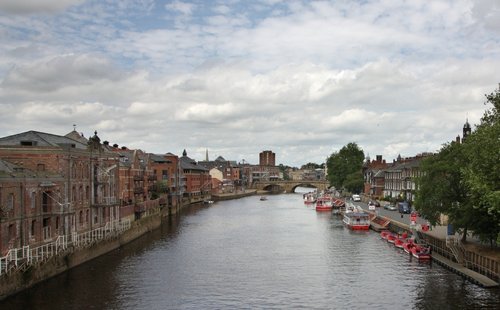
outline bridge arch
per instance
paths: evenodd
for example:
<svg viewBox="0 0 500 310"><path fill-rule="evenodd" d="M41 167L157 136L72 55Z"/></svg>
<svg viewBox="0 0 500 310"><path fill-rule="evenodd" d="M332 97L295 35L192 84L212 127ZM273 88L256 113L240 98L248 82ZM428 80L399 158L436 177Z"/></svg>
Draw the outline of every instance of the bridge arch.
<svg viewBox="0 0 500 310"><path fill-rule="evenodd" d="M303 183L302 183L295 185L292 187L291 188L290 192L295 192L296 188L299 187L310 188L315 189L319 189L317 185L314 185L310 183L305 182Z"/></svg>
<svg viewBox="0 0 500 310"><path fill-rule="evenodd" d="M281 185L277 184L269 184L265 186L264 185L263 190L265 190L272 193L281 193L285 191L285 190Z"/></svg>
<svg viewBox="0 0 500 310"><path fill-rule="evenodd" d="M288 193L294 192L297 187L302 186L312 187L317 189L321 191L328 189L329 185L329 181L314 181L294 180L296 181L288 180L278 180L276 181L260 181L252 183L252 188L259 190L266 190L274 192L281 192L285 191Z"/></svg>

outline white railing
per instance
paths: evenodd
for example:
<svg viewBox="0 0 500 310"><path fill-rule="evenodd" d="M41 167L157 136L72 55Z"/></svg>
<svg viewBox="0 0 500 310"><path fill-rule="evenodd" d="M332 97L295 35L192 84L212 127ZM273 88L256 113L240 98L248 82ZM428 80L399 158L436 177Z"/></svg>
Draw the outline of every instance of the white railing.
<svg viewBox="0 0 500 310"><path fill-rule="evenodd" d="M464 263L465 251L465 249L462 244L458 236L453 235L449 236L446 237L446 246L450 249L454 256L457 261L457 263L462 264Z"/></svg>
<svg viewBox="0 0 500 310"><path fill-rule="evenodd" d="M37 247L31 248L30 246L26 246L19 248L10 249L4 257L0 257L0 276L5 274L14 269L18 270L30 265L44 262L54 256L66 251L71 247L75 249L82 248L117 235L131 228L131 221L129 219L121 221L117 220L108 223L104 226L93 230L81 233L73 233L69 235L59 235L56 240Z"/></svg>

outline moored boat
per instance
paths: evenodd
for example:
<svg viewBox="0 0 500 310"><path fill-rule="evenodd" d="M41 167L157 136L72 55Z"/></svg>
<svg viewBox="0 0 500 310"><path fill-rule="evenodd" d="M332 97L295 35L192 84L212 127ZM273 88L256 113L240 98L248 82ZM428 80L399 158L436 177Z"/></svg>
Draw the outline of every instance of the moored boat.
<svg viewBox="0 0 500 310"><path fill-rule="evenodd" d="M303 195L304 203L307 204L312 204L316 202L316 196L314 192L310 192Z"/></svg>
<svg viewBox="0 0 500 310"><path fill-rule="evenodd" d="M322 196L316 199L316 211L331 211L333 207L333 202L331 197L329 196Z"/></svg>
<svg viewBox="0 0 500 310"><path fill-rule="evenodd" d="M393 233L389 233L387 236L386 240L388 241L386 242L392 243L394 244L397 237L398 237L397 234Z"/></svg>
<svg viewBox="0 0 500 310"><path fill-rule="evenodd" d="M418 244L413 244L415 245L411 247L410 251L413 257L417 258L419 260L429 260L432 258L431 253L431 248L428 246L426 246Z"/></svg>
<svg viewBox="0 0 500 310"><path fill-rule="evenodd" d="M369 230L370 224L369 214L364 212L345 212L344 215L343 221L344 223L349 229L354 230Z"/></svg>
<svg viewBox="0 0 500 310"><path fill-rule="evenodd" d="M426 245L415 243L413 239L408 239L408 241L404 243L403 244L403 248L405 252L420 260L424 261L425 260L431 260L432 256L432 251L431 247Z"/></svg>
<svg viewBox="0 0 500 310"><path fill-rule="evenodd" d="M381 230L380 236L382 239L387 240L388 235L391 233L391 232L387 230L383 230L382 232Z"/></svg>
<svg viewBox="0 0 500 310"><path fill-rule="evenodd" d="M267 200L267 197L266 196L262 196L261 195L260 200L263 201Z"/></svg>
<svg viewBox="0 0 500 310"><path fill-rule="evenodd" d="M408 241L408 236L406 232L401 235L399 235L395 238L394 242L394 246L398 248L403 248L403 244Z"/></svg>

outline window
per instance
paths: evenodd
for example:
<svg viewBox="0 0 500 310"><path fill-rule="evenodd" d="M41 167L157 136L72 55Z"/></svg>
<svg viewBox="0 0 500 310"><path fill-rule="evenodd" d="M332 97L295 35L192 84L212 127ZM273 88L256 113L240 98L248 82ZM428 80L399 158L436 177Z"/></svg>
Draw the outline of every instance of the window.
<svg viewBox="0 0 500 310"><path fill-rule="evenodd" d="M31 202L30 207L31 205L31 209L35 209L36 205L36 193L37 192L33 191L30 196Z"/></svg>
<svg viewBox="0 0 500 310"><path fill-rule="evenodd" d="M30 235L32 237L36 236L35 235L36 221L37 220L32 220L31 224Z"/></svg>
<svg viewBox="0 0 500 310"><path fill-rule="evenodd" d="M37 171L45 171L45 164L41 163L37 164Z"/></svg>
<svg viewBox="0 0 500 310"><path fill-rule="evenodd" d="M12 193L10 193L8 197L7 204L7 208L8 210L12 210L14 207L14 194Z"/></svg>
<svg viewBox="0 0 500 310"><path fill-rule="evenodd" d="M8 240L11 240L15 238L15 226L14 224L10 224L8 227Z"/></svg>
<svg viewBox="0 0 500 310"><path fill-rule="evenodd" d="M20 145L25 146L36 146L37 144L37 142L35 141L22 141L21 140Z"/></svg>

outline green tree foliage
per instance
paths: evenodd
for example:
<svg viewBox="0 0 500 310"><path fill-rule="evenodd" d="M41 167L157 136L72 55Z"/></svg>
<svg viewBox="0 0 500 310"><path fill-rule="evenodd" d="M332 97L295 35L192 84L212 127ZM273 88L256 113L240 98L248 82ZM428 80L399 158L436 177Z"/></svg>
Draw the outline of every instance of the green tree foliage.
<svg viewBox="0 0 500 310"><path fill-rule="evenodd" d="M464 181L468 188L473 205L475 217L474 233L478 235L481 239L490 241L491 243L500 241L500 112L500 89L489 95L486 95L487 101L493 105L492 109L486 111L475 131L465 140L464 147L464 151L467 163L463 170Z"/></svg>
<svg viewBox="0 0 500 310"><path fill-rule="evenodd" d="M156 181L154 185L151 192L151 199L155 199L159 198L162 194L164 194L168 193L168 185L166 181Z"/></svg>
<svg viewBox="0 0 500 310"><path fill-rule="evenodd" d="M439 153L424 160L421 165L422 176L418 179L418 189L415 204L418 211L433 224L437 224L440 213L448 215L451 223L460 231L464 231L463 240L465 240L468 230L481 239L492 243L500 241L500 98L500 91L496 92L486 96L488 102L493 104L493 108L486 111L475 131L465 139L463 144L454 142L444 145Z"/></svg>
<svg viewBox="0 0 500 310"><path fill-rule="evenodd" d="M439 153L422 160L420 167L421 172L423 173L421 177L417 179L418 189L415 202L415 206L420 213L434 225L438 223L440 214L446 214L455 225L456 229L467 229L467 223L459 223L463 210L467 204L467 189L463 183L461 171L466 162L463 153L463 144L452 142L443 146Z"/></svg>
<svg viewBox="0 0 500 310"><path fill-rule="evenodd" d="M352 142L342 148L339 152L335 152L330 155L327 160L328 175L328 179L331 185L335 186L337 188L344 188L352 192L361 192L363 185L362 166L364 158L363 149L362 151L356 143Z"/></svg>
<svg viewBox="0 0 500 310"><path fill-rule="evenodd" d="M307 169L311 170L318 169L323 169L324 167L324 163L321 164L311 163L311 162L304 165L302 165L300 169Z"/></svg>

